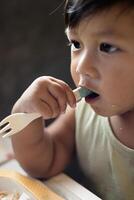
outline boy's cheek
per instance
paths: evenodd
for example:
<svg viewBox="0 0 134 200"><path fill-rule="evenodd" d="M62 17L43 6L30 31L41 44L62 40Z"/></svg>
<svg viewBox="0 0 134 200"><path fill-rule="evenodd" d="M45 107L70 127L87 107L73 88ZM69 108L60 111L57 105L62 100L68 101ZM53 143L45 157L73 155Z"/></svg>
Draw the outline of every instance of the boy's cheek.
<svg viewBox="0 0 134 200"><path fill-rule="evenodd" d="M76 86L78 85L80 78L79 74L76 72L76 68L72 67L71 66L71 71L72 79L73 79Z"/></svg>

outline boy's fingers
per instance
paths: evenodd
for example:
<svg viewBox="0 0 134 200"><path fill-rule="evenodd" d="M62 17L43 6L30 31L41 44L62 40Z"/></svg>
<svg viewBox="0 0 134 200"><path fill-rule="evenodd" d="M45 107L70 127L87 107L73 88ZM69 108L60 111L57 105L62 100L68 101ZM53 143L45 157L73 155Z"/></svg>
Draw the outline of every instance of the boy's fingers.
<svg viewBox="0 0 134 200"><path fill-rule="evenodd" d="M60 113L65 112L67 104L68 103L67 100L66 94L64 88L60 85L56 83L55 82L55 87L53 86L54 87L49 87L49 91L53 97L54 98L56 99L58 104L59 104L60 112L62 112Z"/></svg>
<svg viewBox="0 0 134 200"><path fill-rule="evenodd" d="M65 112L67 105L68 103L71 107L75 107L76 103L76 100L72 90L71 89L67 84L62 81L58 81L60 80L56 81L54 85L53 86L52 88L50 85L49 89L50 93L55 97L53 98L56 98L59 104L59 106L61 110L61 112Z"/></svg>
<svg viewBox="0 0 134 200"><path fill-rule="evenodd" d="M66 91L67 99L68 99L68 103L71 107L75 108L76 106L76 99L72 90L70 88Z"/></svg>
<svg viewBox="0 0 134 200"><path fill-rule="evenodd" d="M38 108L43 115L44 117L44 114L46 118L47 114L49 118L58 116L60 114L65 112L68 103L71 107L75 107L76 101L75 97L72 90L71 89L68 85L68 84L61 80L51 77L47 77L45 78L41 78L37 83L37 85L35 95L40 100L39 103L40 104ZM37 104L36 106L38 106Z"/></svg>
<svg viewBox="0 0 134 200"><path fill-rule="evenodd" d="M41 113L44 118L44 119L48 119L57 117L60 113L59 105L58 104L56 105L55 103L55 107L51 107L49 103L48 105L48 102L43 101L45 100L40 100L40 103L38 105L38 111Z"/></svg>
<svg viewBox="0 0 134 200"><path fill-rule="evenodd" d="M39 100L38 98L38 102L36 106L37 106L43 116L46 117L48 116L48 118L53 117L55 117L59 115L61 111L60 110L59 104L56 98L52 95L50 93L47 89L44 94L43 92L42 95L41 93Z"/></svg>
<svg viewBox="0 0 134 200"><path fill-rule="evenodd" d="M63 88L66 95L67 100L68 104L72 107L75 107L76 105L76 100L75 95L74 95L72 90L69 86L68 84L63 81L58 79L54 79L55 82L61 85L62 85Z"/></svg>

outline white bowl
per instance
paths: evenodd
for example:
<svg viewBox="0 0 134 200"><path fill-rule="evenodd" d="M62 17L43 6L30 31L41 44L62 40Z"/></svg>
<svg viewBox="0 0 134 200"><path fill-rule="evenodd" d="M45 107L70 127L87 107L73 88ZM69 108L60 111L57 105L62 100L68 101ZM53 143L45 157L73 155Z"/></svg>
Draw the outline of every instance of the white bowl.
<svg viewBox="0 0 134 200"><path fill-rule="evenodd" d="M4 192L14 193L16 192L20 194L21 195L23 194L21 193L26 193L28 196L30 200L36 200L34 196L24 187L26 186L21 185L18 183L17 182L17 181L10 179L12 178L4 177L0 177L0 191L6 191Z"/></svg>

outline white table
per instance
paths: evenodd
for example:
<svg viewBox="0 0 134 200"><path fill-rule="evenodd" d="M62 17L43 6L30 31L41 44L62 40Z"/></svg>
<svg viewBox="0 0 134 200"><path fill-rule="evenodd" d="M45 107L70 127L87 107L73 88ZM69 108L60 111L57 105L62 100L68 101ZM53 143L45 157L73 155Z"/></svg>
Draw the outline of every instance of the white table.
<svg viewBox="0 0 134 200"><path fill-rule="evenodd" d="M78 183L71 178L66 175L62 173L44 182L45 185L49 187L49 188L60 196L64 198L66 200L100 200L100 198L99 198L88 190ZM4 164L0 166L0 168L14 170L22 174L22 175L26 175L26 174L23 169L19 166L18 162L14 159L13 159Z"/></svg>

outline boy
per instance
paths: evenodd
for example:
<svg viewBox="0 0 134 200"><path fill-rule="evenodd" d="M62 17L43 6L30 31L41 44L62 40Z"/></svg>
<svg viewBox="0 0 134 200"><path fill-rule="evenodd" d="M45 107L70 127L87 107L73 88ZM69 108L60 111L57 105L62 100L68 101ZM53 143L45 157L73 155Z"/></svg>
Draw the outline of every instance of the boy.
<svg viewBox="0 0 134 200"><path fill-rule="evenodd" d="M69 86L65 83L52 77L41 77L35 80L27 90L23 94L14 106L12 112L38 112L42 114L42 119L36 120L32 123L19 134L12 136L12 141L16 157L24 169L33 176L48 178L64 170L76 154L81 167L86 176L86 181L90 190L92 185L94 192L103 199L110 200L116 199L121 200L132 200L134 195L134 99L134 94L133 90L134 84L134 2L130 0L103 1L93 0L66 0L65 12L66 32L71 48L71 73L76 86L86 87L92 91L90 95L76 105L76 101L73 93ZM44 119L58 117L50 126L44 128Z"/></svg>

